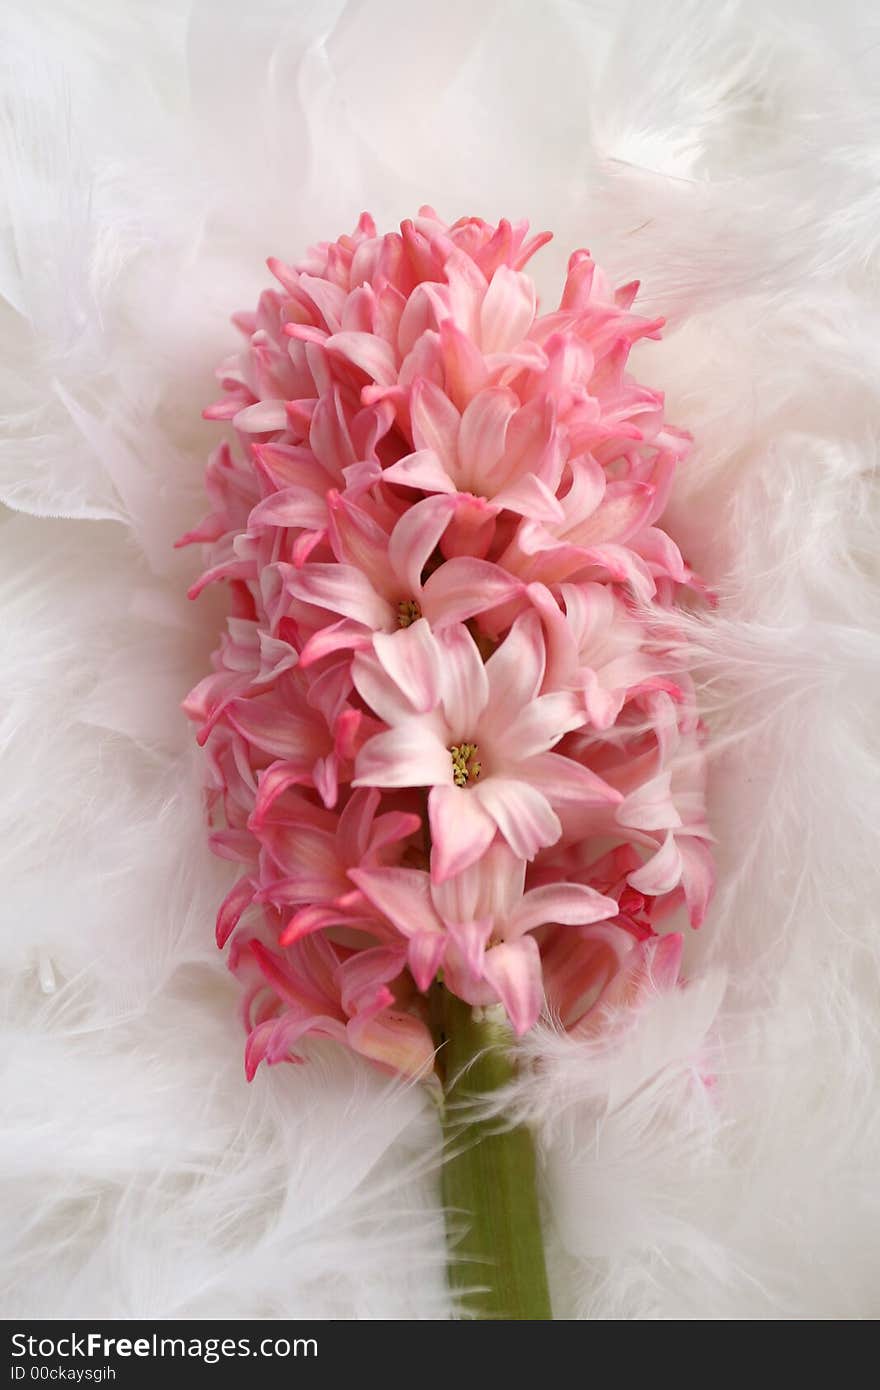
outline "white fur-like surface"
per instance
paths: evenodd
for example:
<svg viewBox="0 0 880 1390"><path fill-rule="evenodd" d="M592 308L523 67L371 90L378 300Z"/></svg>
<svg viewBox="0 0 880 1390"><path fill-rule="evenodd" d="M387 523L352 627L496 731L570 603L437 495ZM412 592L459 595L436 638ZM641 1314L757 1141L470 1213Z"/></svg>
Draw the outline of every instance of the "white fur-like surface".
<svg viewBox="0 0 880 1390"><path fill-rule="evenodd" d="M535 1034L515 1101L540 1132L555 1308L559 1316L618 1319L872 1318L880 1314L880 1108L877 1104L880 772L876 712L880 675L876 462L880 415L878 307L880 23L859 3L464 3L417 7L394 0L204 0L191 6L171 0L7 0L0 26L0 413L0 912L3 928L3 1310L6 1316L445 1318L443 1235L432 1166L437 1138L430 1102L330 1049L244 1084L232 984L212 943L212 918L228 875L204 849L198 757L178 705L215 642L220 608L183 598L198 558L169 548L201 512L201 469L217 430L198 418L232 334L226 316L256 299L268 253L294 259L307 243L350 227L364 206L387 226L428 200L444 215L526 216L557 233L534 267L549 300L569 250L585 243L617 279L642 278L642 307L669 316L665 342L638 349L639 374L667 390L670 418L697 436L667 520L687 557L720 592L719 609L692 624L714 743L710 792L720 871L719 895L701 934L688 942L686 990L656 999L613 1047Z"/></svg>

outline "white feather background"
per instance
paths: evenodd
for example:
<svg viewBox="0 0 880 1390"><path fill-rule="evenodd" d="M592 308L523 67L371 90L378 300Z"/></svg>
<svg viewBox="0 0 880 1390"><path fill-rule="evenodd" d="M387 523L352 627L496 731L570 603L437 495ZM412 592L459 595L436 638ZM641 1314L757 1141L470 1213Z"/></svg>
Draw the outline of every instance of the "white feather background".
<svg viewBox="0 0 880 1390"><path fill-rule="evenodd" d="M220 611L183 595L199 559L170 545L202 513L202 466L217 432L198 413L213 396L212 370L233 339L227 315L257 298L266 254L295 258L311 241L348 229L365 206L387 227L429 200L444 215L527 216L557 236L535 265L546 299L557 289L568 250L587 244L616 280L642 279L642 311L668 315L665 342L640 349L640 375L667 392L670 417L697 437L668 516L670 529L722 597L715 613L694 623L706 710L715 734L710 793L721 875L716 904L687 956L688 989L657 1000L619 1047L603 1049L537 1032L515 1101L539 1131L556 1315L608 1319L865 1319L880 1315L880 1114L877 1107L880 614L876 464L880 419L880 20L861 4L448 0L444 7L391 0L27 0L5 0L0 36L2 211L0 215L0 912L3 928L2 1263L6 1317L446 1318L443 1230L434 1175L437 1135L430 1102L327 1046L306 1066L264 1070L246 1086L231 983L213 943L212 920L227 875L204 847L200 762L178 702L206 667Z"/></svg>

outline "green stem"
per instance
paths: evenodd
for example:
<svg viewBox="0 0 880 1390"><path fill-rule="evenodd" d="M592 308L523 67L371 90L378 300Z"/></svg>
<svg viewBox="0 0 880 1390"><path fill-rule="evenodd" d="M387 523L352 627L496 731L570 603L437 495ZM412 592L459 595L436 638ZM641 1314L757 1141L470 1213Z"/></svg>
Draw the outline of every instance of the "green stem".
<svg viewBox="0 0 880 1390"><path fill-rule="evenodd" d="M511 1033L507 1026L483 1015L439 985L436 999L437 1027L444 1044L440 1057L445 1070L444 1137L451 1155L443 1165L443 1195L449 1238L449 1282L463 1316L477 1319L548 1320L552 1318L547 1281L536 1185L535 1155L531 1136L525 1127L501 1129L498 1120L469 1120L469 1104L476 1097L495 1091L511 1079L514 1070L510 1052Z"/></svg>

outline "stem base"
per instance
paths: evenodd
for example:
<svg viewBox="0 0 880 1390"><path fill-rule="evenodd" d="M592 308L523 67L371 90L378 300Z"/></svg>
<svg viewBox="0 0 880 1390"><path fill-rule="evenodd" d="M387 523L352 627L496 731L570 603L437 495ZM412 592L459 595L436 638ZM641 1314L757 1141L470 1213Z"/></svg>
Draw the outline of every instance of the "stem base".
<svg viewBox="0 0 880 1390"><path fill-rule="evenodd" d="M536 1185L535 1155L531 1136L525 1127L499 1129L499 1120L468 1120L469 1102L504 1085L514 1075L509 1046L512 1036L506 1026L483 1016L440 985L437 1003L439 1030L445 1042L441 1055L445 1066L444 1138L453 1155L443 1163L443 1194L450 1248L449 1281L463 1316L486 1320L551 1320L551 1313Z"/></svg>

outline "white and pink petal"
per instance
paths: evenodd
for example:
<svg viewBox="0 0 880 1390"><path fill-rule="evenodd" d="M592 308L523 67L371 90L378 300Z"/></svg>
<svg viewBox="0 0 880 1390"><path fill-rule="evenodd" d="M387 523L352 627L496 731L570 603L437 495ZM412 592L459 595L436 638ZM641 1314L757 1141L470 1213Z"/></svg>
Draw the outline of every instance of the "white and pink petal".
<svg viewBox="0 0 880 1390"><path fill-rule="evenodd" d="M460 788L453 785L435 785L429 794L428 805L432 844L431 855L431 877L436 885L467 869L479 859L489 846L495 834L495 824L478 799L475 788ZM447 751L451 783L451 760Z"/></svg>
<svg viewBox="0 0 880 1390"><path fill-rule="evenodd" d="M546 797L530 783L510 777L490 776L463 792L472 800L477 800L483 811L494 824L515 855L524 860L532 860L539 850L554 844L561 837L562 829L560 821Z"/></svg>
<svg viewBox="0 0 880 1390"><path fill-rule="evenodd" d="M374 638L374 651L385 673L396 685L416 713L427 713L436 707L441 697L443 686L441 649L427 621L422 618L408 626L393 633L377 633Z"/></svg>
<svg viewBox="0 0 880 1390"><path fill-rule="evenodd" d="M535 938L525 935L520 940L500 943L487 951L483 963L483 976L496 992L507 1013L516 1034L521 1036L538 1021L544 1002L544 993L540 953Z"/></svg>

